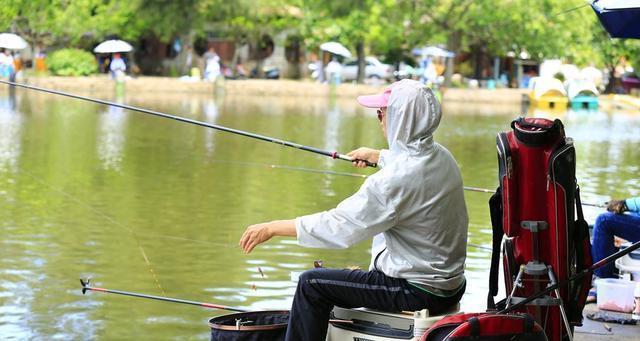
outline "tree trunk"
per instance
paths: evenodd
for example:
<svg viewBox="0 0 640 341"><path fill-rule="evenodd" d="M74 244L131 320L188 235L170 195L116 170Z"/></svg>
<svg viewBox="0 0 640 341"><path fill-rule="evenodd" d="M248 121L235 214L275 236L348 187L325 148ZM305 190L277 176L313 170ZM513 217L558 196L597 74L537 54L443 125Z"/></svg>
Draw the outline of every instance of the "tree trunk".
<svg viewBox="0 0 640 341"><path fill-rule="evenodd" d="M231 67L232 74L234 77L237 76L237 64L239 56L239 49L241 46L238 41L238 39L235 39L234 44L234 53L232 58L230 67Z"/></svg>
<svg viewBox="0 0 640 341"><path fill-rule="evenodd" d="M457 54L460 48L461 40L462 35L460 31L454 31L450 36L449 34L447 41L447 46L446 44L448 50ZM447 58L446 64L444 84L445 87L451 87L451 82L452 76L454 72L454 58L456 57Z"/></svg>
<svg viewBox="0 0 640 341"><path fill-rule="evenodd" d="M264 58L258 58L256 62L256 78L262 79L265 75L263 68L264 62Z"/></svg>
<svg viewBox="0 0 640 341"><path fill-rule="evenodd" d="M609 79L604 91L604 92L608 94L610 93L614 93L616 84L616 81L614 76L615 70L615 65L613 65L609 67Z"/></svg>
<svg viewBox="0 0 640 341"><path fill-rule="evenodd" d="M301 61L301 47L300 40L297 37L292 44L291 49L293 50L292 54L291 61L289 61L290 71L290 77L294 79L301 79L302 77L301 64L300 59Z"/></svg>
<svg viewBox="0 0 640 341"><path fill-rule="evenodd" d="M182 43L182 48L176 57L174 62L176 69L180 75L189 75L194 63L195 52L193 51L193 47L194 35L192 31L178 37Z"/></svg>
<svg viewBox="0 0 640 341"><path fill-rule="evenodd" d="M474 78L478 80L479 81L483 78L482 73L482 69L483 65L482 60L482 54L481 47L477 45L473 46L472 47L472 52L474 63Z"/></svg>
<svg viewBox="0 0 640 341"><path fill-rule="evenodd" d="M359 41L356 45L356 49L358 65L358 70L357 74L356 81L360 84L364 82L365 74L365 67L366 67L364 51L364 45L363 41Z"/></svg>

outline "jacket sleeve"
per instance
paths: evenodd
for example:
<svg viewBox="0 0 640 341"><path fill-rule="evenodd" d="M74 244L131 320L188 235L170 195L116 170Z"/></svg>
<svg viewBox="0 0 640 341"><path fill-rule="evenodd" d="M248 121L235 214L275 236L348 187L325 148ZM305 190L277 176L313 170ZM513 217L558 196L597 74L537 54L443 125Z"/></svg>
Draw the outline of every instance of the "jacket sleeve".
<svg viewBox="0 0 640 341"><path fill-rule="evenodd" d="M640 197L633 197L635 198L630 198L625 200L625 203L629 211L638 213L639 211L640 213Z"/></svg>
<svg viewBox="0 0 640 341"><path fill-rule="evenodd" d="M378 163L378 166L380 169L384 167L387 162L387 160L389 152L387 149L381 149L380 151Z"/></svg>
<svg viewBox="0 0 640 341"><path fill-rule="evenodd" d="M330 248L345 248L387 230L395 225L397 217L395 206L391 200L384 182L380 181L378 177L374 176L368 178L362 186L355 194L341 202L336 208L330 210L296 218L295 223L299 245L307 247Z"/></svg>

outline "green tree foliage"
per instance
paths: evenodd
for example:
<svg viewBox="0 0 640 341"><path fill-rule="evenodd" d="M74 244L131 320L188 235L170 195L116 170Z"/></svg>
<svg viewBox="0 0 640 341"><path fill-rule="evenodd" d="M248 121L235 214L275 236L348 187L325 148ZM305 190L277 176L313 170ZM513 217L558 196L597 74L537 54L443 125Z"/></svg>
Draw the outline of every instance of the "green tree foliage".
<svg viewBox="0 0 640 341"><path fill-rule="evenodd" d="M97 72L97 63L94 56L90 53L86 51L78 49L62 49L56 51L49 56L48 61L48 68L54 75L65 76L86 76Z"/></svg>
<svg viewBox="0 0 640 341"><path fill-rule="evenodd" d="M365 48L369 47L381 54L386 54L390 50L396 49L402 45L402 22L397 22L393 20L396 16L396 1L390 0L379 1L371 0L354 0L352 1L306 1L303 6L304 15L301 22L301 30L307 46L312 50L316 50L321 43L328 41L338 41L356 52L359 67L357 81L362 82L364 75L364 66Z"/></svg>
<svg viewBox="0 0 640 341"><path fill-rule="evenodd" d="M609 39L603 31L593 11L581 0L355 0L348 1L328 0L132 0L128 1L108 0L16 0L6 2L0 9L0 28L5 31L13 31L23 36L35 47L40 44L70 46L88 49L105 38L115 36L134 42L145 36L153 36L167 43L177 36L188 41L214 30L217 37L232 39L237 45L250 44L253 51L259 51L266 35L273 36L284 31L301 37L307 51L316 51L321 43L332 40L340 42L352 50L363 64L365 54L385 55L389 61L400 60L407 57L413 47L429 44L440 44L457 53L480 53L490 56L503 56L511 51L517 54L526 51L533 59L560 58L579 64L596 63L600 66L609 65L621 56L629 56L638 67L637 42Z"/></svg>

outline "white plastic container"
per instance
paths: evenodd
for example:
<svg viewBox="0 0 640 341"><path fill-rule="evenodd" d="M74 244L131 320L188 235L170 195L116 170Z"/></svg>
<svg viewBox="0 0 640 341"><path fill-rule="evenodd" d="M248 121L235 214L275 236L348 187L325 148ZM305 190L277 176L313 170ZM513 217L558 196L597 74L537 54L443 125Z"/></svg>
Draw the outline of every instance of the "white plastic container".
<svg viewBox="0 0 640 341"><path fill-rule="evenodd" d="M640 260L634 259L629 256L630 255L626 255L620 258L615 261L615 265L619 270L621 274L629 273L631 275L631 279L636 282L640 282Z"/></svg>
<svg viewBox="0 0 640 341"><path fill-rule="evenodd" d="M632 318L635 320L640 320L640 282L636 282L636 284L634 292L635 302L635 306L634 310L632 314Z"/></svg>
<svg viewBox="0 0 640 341"><path fill-rule="evenodd" d="M598 309L622 312L627 313L632 313L634 306L634 291L636 283L635 282L611 278L596 279L597 293L597 305Z"/></svg>
<svg viewBox="0 0 640 341"><path fill-rule="evenodd" d="M398 313L391 313L361 308L350 309L334 307L331 317L340 320L353 321L349 323L330 322L327 334L327 341L343 341L347 340L378 341L402 341L419 340L427 329L447 315L459 312L459 303L454 309L441 315L431 316L427 310L418 311L411 313L406 312Z"/></svg>

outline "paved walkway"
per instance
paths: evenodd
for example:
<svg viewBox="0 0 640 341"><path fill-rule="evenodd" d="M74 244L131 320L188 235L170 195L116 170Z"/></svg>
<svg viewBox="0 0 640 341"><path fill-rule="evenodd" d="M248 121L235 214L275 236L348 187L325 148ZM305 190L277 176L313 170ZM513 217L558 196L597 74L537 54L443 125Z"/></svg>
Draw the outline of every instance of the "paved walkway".
<svg viewBox="0 0 640 341"><path fill-rule="evenodd" d="M640 341L640 325L624 325L608 322L599 322L591 320L585 317L583 323L583 327L576 328L574 340L579 341L593 340L604 341L615 340L636 341ZM589 304L585 307L584 314L592 313L598 311L596 304ZM613 313L612 311L611 316L618 316L627 319L631 317L631 314Z"/></svg>

